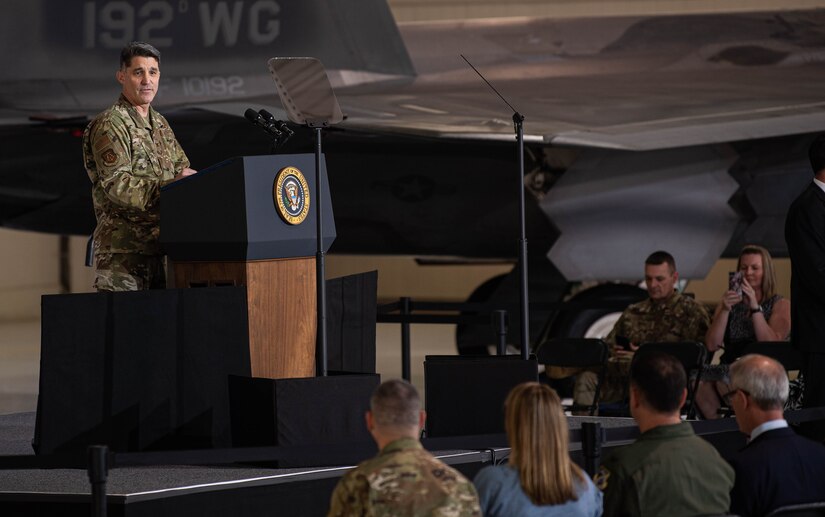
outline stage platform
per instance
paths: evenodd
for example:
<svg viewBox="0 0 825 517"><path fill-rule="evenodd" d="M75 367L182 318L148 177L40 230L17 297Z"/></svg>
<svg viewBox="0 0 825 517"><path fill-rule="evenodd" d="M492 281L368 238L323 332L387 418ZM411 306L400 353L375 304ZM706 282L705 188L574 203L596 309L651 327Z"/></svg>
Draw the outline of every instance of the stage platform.
<svg viewBox="0 0 825 517"><path fill-rule="evenodd" d="M108 515L136 517L237 516L322 516L326 514L331 493L339 479L352 466L376 453L373 442L329 445L112 453L106 488ZM85 453L34 456L31 445L36 417L34 412L0 415L0 516L92 516L92 492L85 464ZM585 417L568 417L571 458L583 467L638 437L638 428L631 418ZM483 466L506 461L509 451L504 434L422 439L424 447L471 479ZM708 441L726 458L746 443L733 417L711 421L689 421L696 433ZM786 412L785 417L791 425L825 421L825 407ZM599 442L595 446L582 444L584 423L597 423ZM275 468L278 463L301 464L300 468Z"/></svg>
<svg viewBox="0 0 825 517"><path fill-rule="evenodd" d="M328 460L319 462L329 465L342 455L341 447L317 447L310 450L277 448L170 451L116 454L114 467L109 472L106 489L109 516L228 516L251 515L320 516L326 514L331 493L339 478L357 462L374 454L369 443L343 447L347 456L353 453L360 458L341 465L298 468L267 468L268 459L275 457L294 459L303 454L322 455ZM35 468L83 461L78 457L63 455L45 457L33 455L31 444L34 431L35 412L0 416L0 515L89 516L91 509L91 488L85 468ZM471 478L484 465L505 460L509 453L504 435L424 439L425 446L441 459ZM632 420L625 418L570 417L571 453L576 461L581 461L581 446L578 437L582 422L599 422L608 433L622 438L605 445L608 448L633 439L638 430Z"/></svg>

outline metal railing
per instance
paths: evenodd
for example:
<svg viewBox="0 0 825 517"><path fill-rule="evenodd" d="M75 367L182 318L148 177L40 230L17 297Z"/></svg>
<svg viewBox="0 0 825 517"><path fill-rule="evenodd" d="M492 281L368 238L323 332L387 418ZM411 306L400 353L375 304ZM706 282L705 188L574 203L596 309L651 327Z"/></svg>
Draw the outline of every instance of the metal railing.
<svg viewBox="0 0 825 517"><path fill-rule="evenodd" d="M401 325L401 334L402 378L410 382L411 348L410 325L415 324L453 325L460 324L491 325L491 339L495 338L498 355L505 355L507 328L507 316L518 312L517 302L493 308L487 303L439 302L431 301L417 301L410 297L401 297L399 300L378 306L376 322L381 323L396 323ZM569 301L567 302L531 302L530 307L531 316L540 312L589 309L613 309L620 311L627 307L627 302L608 302L604 301L586 302ZM540 335L535 342L540 342L544 336Z"/></svg>

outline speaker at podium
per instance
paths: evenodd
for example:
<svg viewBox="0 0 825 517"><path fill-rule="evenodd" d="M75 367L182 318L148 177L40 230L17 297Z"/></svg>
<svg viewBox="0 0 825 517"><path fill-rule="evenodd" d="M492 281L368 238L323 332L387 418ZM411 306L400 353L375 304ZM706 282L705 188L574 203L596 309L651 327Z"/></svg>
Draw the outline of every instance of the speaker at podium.
<svg viewBox="0 0 825 517"><path fill-rule="evenodd" d="M315 180L315 156L311 154L234 157L161 189L161 242L171 262L170 286L181 288L208 286L245 286L247 290L249 345L252 376L273 379L311 377L315 375L316 317L316 212L313 203L322 202L323 250L328 251L336 235L324 160L321 157L320 192Z"/></svg>
<svg viewBox="0 0 825 517"><path fill-rule="evenodd" d="M291 121L316 128L317 145L315 154L248 156L228 159L160 189L161 241L171 264L170 289L145 292L44 296L40 387L34 444L38 454L83 450L92 443L105 443L117 451L231 446L232 442L293 445L359 441L366 433L360 424L368 395L379 381L375 372L375 293L378 275L372 272L332 281L332 318L327 320L323 257L336 237L333 211L320 144L320 128L341 120L340 112L319 60L310 58L278 58L268 62L281 98L293 91L288 103L310 118ZM333 356L327 360L327 330L332 326ZM328 363L349 375L326 376ZM271 431L247 436L248 428ZM316 338L320 355L316 366Z"/></svg>

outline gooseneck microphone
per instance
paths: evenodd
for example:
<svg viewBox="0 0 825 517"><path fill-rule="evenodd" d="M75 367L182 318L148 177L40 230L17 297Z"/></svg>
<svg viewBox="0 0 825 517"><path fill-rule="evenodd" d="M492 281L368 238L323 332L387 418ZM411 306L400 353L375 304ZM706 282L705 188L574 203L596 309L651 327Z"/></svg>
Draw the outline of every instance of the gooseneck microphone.
<svg viewBox="0 0 825 517"><path fill-rule="evenodd" d="M284 141L285 141L295 133L288 127L288 126L285 121L276 121L276 127L285 135L284 137Z"/></svg>
<svg viewBox="0 0 825 517"><path fill-rule="evenodd" d="M251 122L276 138L279 139L283 136L282 132L273 124L267 121L262 114L248 107L244 114L245 118Z"/></svg>
<svg viewBox="0 0 825 517"><path fill-rule="evenodd" d="M270 125L274 125L278 122L277 121L273 115L265 109L262 109L258 111L259 116L268 124Z"/></svg>
<svg viewBox="0 0 825 517"><path fill-rule="evenodd" d="M253 108L248 108L244 114L245 118L275 138L273 145L273 152L280 146L284 144L294 133L284 121L277 120L271 113L266 110L262 109L256 112Z"/></svg>
<svg viewBox="0 0 825 517"><path fill-rule="evenodd" d="M285 121L278 120L269 112L261 108L258 113L266 122L271 127L281 134L277 143L277 145L283 145L294 133L287 125Z"/></svg>

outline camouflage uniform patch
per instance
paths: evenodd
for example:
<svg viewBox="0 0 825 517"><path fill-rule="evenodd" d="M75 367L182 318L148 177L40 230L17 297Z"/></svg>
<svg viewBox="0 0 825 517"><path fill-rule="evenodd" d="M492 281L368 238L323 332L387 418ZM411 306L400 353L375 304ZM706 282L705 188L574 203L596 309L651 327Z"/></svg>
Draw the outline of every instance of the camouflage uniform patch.
<svg viewBox="0 0 825 517"><path fill-rule="evenodd" d="M465 517L481 515L478 497L473 484L458 472L430 455L416 439L406 438L391 443L384 448L378 456L362 463L343 477L334 490L328 515L332 517L359 515L368 515L378 517L403 515L412 517L423 516Z"/></svg>
<svg viewBox="0 0 825 517"><path fill-rule="evenodd" d="M118 159L118 155L114 151L112 148L108 148L101 155L101 156L105 165L110 167L116 164Z"/></svg>
<svg viewBox="0 0 825 517"><path fill-rule="evenodd" d="M611 345L616 345L616 336L625 336L632 343L690 341L703 342L710 323L710 318L704 306L689 297L674 292L672 296L660 303L655 303L650 299L628 306L604 341ZM611 346L611 357L606 369L599 400L606 403L620 401L626 398L629 369L629 360L613 356ZM597 375L592 372L583 372L577 376L574 392L574 403L588 406L594 398Z"/></svg>
<svg viewBox="0 0 825 517"><path fill-rule="evenodd" d="M93 184L92 195L97 224L94 234L95 254L139 254L159 257L161 253L159 242L159 199L160 187L170 182L183 169L189 166L189 161L176 139L166 119L151 107L145 120L122 95L116 103L94 119L87 127L83 136L83 155L85 167ZM141 277L141 271L132 271L130 276L137 278L140 285L153 285L153 279ZM107 269L99 273L95 285L109 286ZM113 282L115 290L131 285L131 281ZM128 266L132 261L123 259L122 264Z"/></svg>

